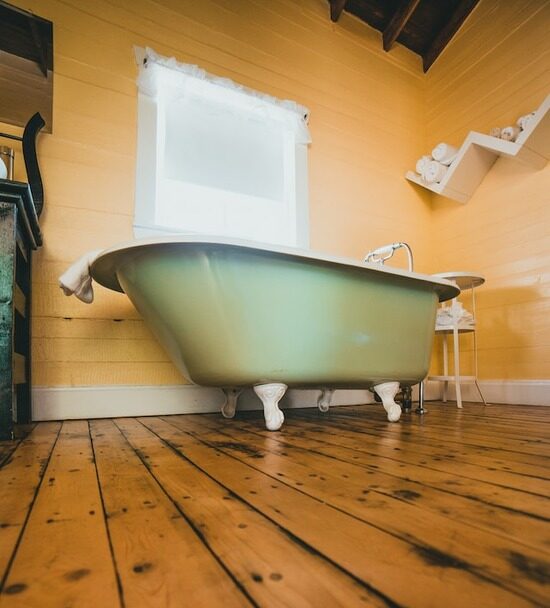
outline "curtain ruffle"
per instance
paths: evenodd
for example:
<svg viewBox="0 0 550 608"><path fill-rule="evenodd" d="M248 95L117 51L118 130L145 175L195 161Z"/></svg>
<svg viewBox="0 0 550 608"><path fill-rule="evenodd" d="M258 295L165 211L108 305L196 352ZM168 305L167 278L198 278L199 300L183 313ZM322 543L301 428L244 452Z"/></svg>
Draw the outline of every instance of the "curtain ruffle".
<svg viewBox="0 0 550 608"><path fill-rule="evenodd" d="M140 93L156 98L160 91L168 91L172 99L183 98L189 95L199 95L207 89L212 90L212 86L221 87L235 103L239 107L244 108L261 119L277 121L284 124L287 129L294 132L297 143L308 144L312 142L308 127L309 109L291 100L283 100L238 84L229 79L210 74L196 65L178 62L174 57L164 57L148 47L144 48L135 48L136 58L140 67L137 82Z"/></svg>

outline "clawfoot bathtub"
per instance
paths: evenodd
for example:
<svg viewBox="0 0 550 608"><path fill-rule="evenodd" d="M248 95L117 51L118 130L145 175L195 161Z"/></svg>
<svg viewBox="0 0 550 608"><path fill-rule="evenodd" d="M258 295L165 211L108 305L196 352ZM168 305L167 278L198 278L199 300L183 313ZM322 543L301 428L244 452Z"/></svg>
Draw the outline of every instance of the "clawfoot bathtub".
<svg viewBox="0 0 550 608"><path fill-rule="evenodd" d="M91 268L92 277L105 287L126 293L183 375L197 384L224 388L227 398L222 412L227 418L234 415L239 393L245 387L253 387L263 404L267 429L278 430L285 419L278 404L288 387L324 389L318 404L322 412L328 409L332 390L338 388L374 388L380 396L390 421L398 421L401 411L394 399L400 385L406 387L420 382L428 372L437 303L455 296L459 290L447 281L427 276L290 248L268 247L236 240L182 236L136 241L106 250L97 257Z"/></svg>

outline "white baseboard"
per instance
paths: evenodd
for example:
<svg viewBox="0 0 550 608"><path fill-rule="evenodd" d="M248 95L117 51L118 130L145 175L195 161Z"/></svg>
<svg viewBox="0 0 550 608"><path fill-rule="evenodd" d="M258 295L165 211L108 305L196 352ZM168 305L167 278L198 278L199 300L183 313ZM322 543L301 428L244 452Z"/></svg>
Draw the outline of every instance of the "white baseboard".
<svg viewBox="0 0 550 608"><path fill-rule="evenodd" d="M173 386L92 386L70 387L37 387L33 389L33 420L37 421L94 418L100 418L218 412L225 399L220 389L201 387L190 385L175 385ZM289 390L280 405L284 408L316 407L319 390ZM336 390L333 400L334 405L356 405L373 402L374 398L368 390ZM238 410L257 410L262 409L260 400L251 389L245 391L239 399Z"/></svg>
<svg viewBox="0 0 550 608"><path fill-rule="evenodd" d="M479 385L487 403L502 404L550 406L550 380L480 380ZM474 383L461 383L463 401L480 402L482 401ZM426 399L441 399L443 382L429 381L426 385ZM448 400L456 400L454 383L449 381Z"/></svg>
<svg viewBox="0 0 550 608"><path fill-rule="evenodd" d="M33 421L95 418L218 412L224 400L222 390L191 385L175 385L171 386L92 386L70 387L37 387L33 389ZM532 405L550 405L550 380L518 380L506 381L480 381L481 390L489 403ZM316 407L319 390L289 390L281 404L283 408ZM332 405L356 405L375 402L372 393L366 390L336 390ZM239 399L239 410L261 410L261 402L252 390L246 390ZM431 381L426 383L426 400L441 399L441 383ZM474 384L463 384L463 401L481 401ZM448 399L455 400L454 383L449 383ZM416 389L413 394L416 399Z"/></svg>

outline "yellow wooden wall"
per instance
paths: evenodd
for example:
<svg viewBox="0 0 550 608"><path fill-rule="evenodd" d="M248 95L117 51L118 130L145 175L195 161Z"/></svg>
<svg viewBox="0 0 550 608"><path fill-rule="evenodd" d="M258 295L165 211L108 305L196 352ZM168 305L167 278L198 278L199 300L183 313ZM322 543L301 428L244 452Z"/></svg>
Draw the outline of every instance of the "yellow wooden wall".
<svg viewBox="0 0 550 608"><path fill-rule="evenodd" d="M279 97L293 99L311 108L310 191L311 247L358 258L369 248L394 240L407 240L414 247L417 270L471 269L486 274L489 283L479 291L481 372L483 378L548 378L550 365L549 278L549 168L539 173L508 160L499 160L471 201L465 206L430 195L402 179L419 154L441 140L459 143L470 128L482 130L512 122L518 114L534 109L550 90L547 27L550 17L546 0L484 0L427 75L423 75L419 58L399 45L388 54L382 52L379 34L345 13L337 25L329 22L326 0L84 0L11 0L55 22L54 134L42 136L40 148L46 191L46 210L43 216L45 246L35 258L33 346L35 384L45 386L131 384L175 384L183 381L125 297L99 288L93 307L62 296L56 277L82 252L132 238L136 128L136 70L132 46L146 46Z"/></svg>
<svg viewBox="0 0 550 608"><path fill-rule="evenodd" d="M392 240L407 240L414 246L418 269L427 269L430 258L430 196L413 188L401 177L423 147L425 82L418 57L401 47L389 55L381 52L380 35L346 14L336 26L329 21L326 0L32 0L11 0L55 22L54 133L42 137L40 147L46 193L46 209L43 216L44 247L36 257L34 277L33 372L35 385L173 384L183 381L124 296L98 289L93 307L63 296L56 283L58 275L82 252L122 241L132 237L136 132L136 69L132 46L146 46L275 96L293 99L311 108L312 144L310 154L311 245L317 249L359 257L369 249Z"/></svg>
<svg viewBox="0 0 550 608"><path fill-rule="evenodd" d="M434 243L432 271L471 270L485 274L488 283L478 291L480 377L490 379L550 379L550 165L540 172L509 159L499 159L469 202L465 205L434 196L432 224ZM426 107L427 149L440 140L459 145L469 130L487 131L492 127L513 124L518 116L537 108L550 92L550 3L545 0L482 0L470 18L427 75ZM471 348L472 340L464 337L465 348ZM466 355L462 360L471 361Z"/></svg>

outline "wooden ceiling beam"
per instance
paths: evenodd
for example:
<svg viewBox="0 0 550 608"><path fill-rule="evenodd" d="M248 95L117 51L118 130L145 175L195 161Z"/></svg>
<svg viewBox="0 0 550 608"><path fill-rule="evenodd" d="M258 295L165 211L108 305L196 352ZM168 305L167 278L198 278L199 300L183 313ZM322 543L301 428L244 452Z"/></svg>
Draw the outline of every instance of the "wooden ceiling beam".
<svg viewBox="0 0 550 608"><path fill-rule="evenodd" d="M330 4L330 15L331 21L336 22L338 21L345 7L347 0L329 0Z"/></svg>
<svg viewBox="0 0 550 608"><path fill-rule="evenodd" d="M48 63L47 54L42 41L40 32L37 24L35 20L31 17L28 21L29 26L31 33L36 49L38 58L37 63L43 75L47 78Z"/></svg>
<svg viewBox="0 0 550 608"><path fill-rule="evenodd" d="M394 14L389 23L383 32L383 47L386 52L390 50L401 32L410 18L420 1L421 0L403 0L401 4Z"/></svg>
<svg viewBox="0 0 550 608"><path fill-rule="evenodd" d="M457 7L449 20L439 32L428 49L423 55L423 69L426 73L456 33L480 0L463 0Z"/></svg>

